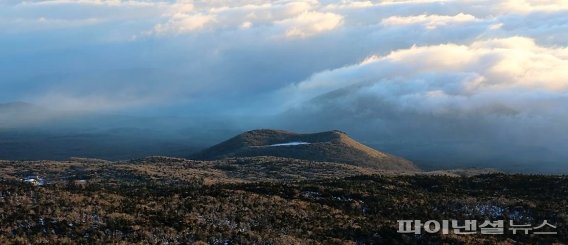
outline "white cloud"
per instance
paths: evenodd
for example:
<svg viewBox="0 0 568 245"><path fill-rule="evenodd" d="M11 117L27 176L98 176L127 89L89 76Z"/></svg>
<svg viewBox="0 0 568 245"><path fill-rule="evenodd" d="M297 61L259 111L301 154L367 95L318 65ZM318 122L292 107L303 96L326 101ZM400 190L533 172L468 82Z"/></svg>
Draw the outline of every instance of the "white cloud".
<svg viewBox="0 0 568 245"><path fill-rule="evenodd" d="M255 3L238 5L218 6L214 4L196 7L192 4L189 12L171 14L166 24L157 24L155 28L155 32L160 33L165 33L169 32L178 34L186 32L192 32L207 26L213 28L221 29L225 28L232 29L248 29L255 26L284 26L290 34L289 36L307 36L332 29L339 24L341 17L332 13L322 13L310 11L317 3L313 1L292 1L288 2L264 3L261 4ZM185 28L187 26L192 28Z"/></svg>
<svg viewBox="0 0 568 245"><path fill-rule="evenodd" d="M287 19L279 22L277 24L285 28L285 33L286 37L292 38L305 37L311 36L320 33L330 31L336 28L341 24L343 17L339 15L331 13L307 12L296 17L291 19Z"/></svg>
<svg viewBox="0 0 568 245"><path fill-rule="evenodd" d="M316 74L310 79L288 88L288 92L300 97L300 103L329 92L354 86L360 86L361 91L372 86L380 98L392 100L394 105L407 105L414 109L425 107L429 110L435 110L441 99L453 102L442 105L462 108L475 111L477 105L496 103L513 107L519 112L528 111L531 107L524 104L518 105L519 98L509 97L512 90L538 100L538 97L532 97L531 90L536 94L546 93L551 96L556 94L557 98L565 97L568 89L568 49L564 48L548 48L539 46L531 39L520 37L476 41L469 45L446 44L413 48L395 51L383 57L373 56L358 64ZM477 101L487 99L488 94L494 101ZM550 109L559 109L564 106L559 104ZM412 103L404 98L413 98ZM498 96L505 93L508 96ZM551 98L541 98L546 101Z"/></svg>
<svg viewBox="0 0 568 245"><path fill-rule="evenodd" d="M184 14L178 13L171 17L168 22L164 24L160 24L156 25L154 29L155 33L159 34L168 33L173 33L177 34L190 32L198 30L203 28L210 23L215 22L215 16L209 15L198 14L194 15Z"/></svg>
<svg viewBox="0 0 568 245"><path fill-rule="evenodd" d="M69 29L78 29L82 27L97 25L114 24L115 28L120 28L126 23L132 23L131 30L125 30L129 34L141 31L132 27L141 28L135 25L146 25L160 16L165 12L168 12L171 6L177 6L162 2L134 1L103 1L87 0L77 1L55 0L53 1L14 1L5 5L0 8L0 33L22 33L49 30L56 30L64 28ZM108 33L114 31L113 29L108 29Z"/></svg>
<svg viewBox="0 0 568 245"><path fill-rule="evenodd" d="M508 164L526 164L529 169L561 169L560 165L568 155L564 150L568 145L568 106L568 48L539 46L533 39L523 37L510 37L474 41L468 44L443 44L413 47L394 51L384 56L374 55L357 64L320 72L305 81L290 86L274 94L279 100L270 106L282 106L284 125L310 130L317 128L342 128L370 141L394 150L420 161L432 161L453 167L461 165L476 166L480 165L512 169L517 166Z"/></svg>
<svg viewBox="0 0 568 245"><path fill-rule="evenodd" d="M154 6L164 6L169 3L166 1L156 1L134 0L49 0L29 1L24 1L14 1L20 6L48 5L95 5L118 6L130 6L135 7ZM186 1L178 1L173 4L184 3L191 3Z"/></svg>
<svg viewBox="0 0 568 245"><path fill-rule="evenodd" d="M195 8L192 2L193 1L178 1L176 2L170 6L170 12L175 13L185 13L192 12Z"/></svg>
<svg viewBox="0 0 568 245"><path fill-rule="evenodd" d="M472 22L478 19L474 16L467 14L460 13L454 16L429 15L407 16L393 16L382 20L382 24L391 26L404 25L409 25L418 24L426 26L429 29L434 29L440 26L450 25L457 24L461 24L467 22Z"/></svg>
<svg viewBox="0 0 568 245"><path fill-rule="evenodd" d="M506 0L500 2L499 7L504 11L508 11L525 13L538 11L553 12L568 10L568 0Z"/></svg>

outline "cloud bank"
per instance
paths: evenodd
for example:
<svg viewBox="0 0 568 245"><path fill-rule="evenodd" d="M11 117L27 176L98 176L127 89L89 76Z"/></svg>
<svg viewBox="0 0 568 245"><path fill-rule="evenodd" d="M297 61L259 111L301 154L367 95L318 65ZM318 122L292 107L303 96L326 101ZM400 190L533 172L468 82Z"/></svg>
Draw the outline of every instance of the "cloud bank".
<svg viewBox="0 0 568 245"><path fill-rule="evenodd" d="M202 116L234 122L231 127L246 129L257 127L282 127L294 130L320 130L337 128L350 132L367 143L405 156L420 163L442 166L495 166L499 163L520 168L567 169L568 154L564 153L568 139L566 102L568 94L568 3L564 0L532 1L452 1L430 0L352 1L321 0L291 1L222 0L208 1L124 1L83 0L17 1L0 1L0 72L5 75L1 81L0 102L25 101L60 110L194 116Z"/></svg>
<svg viewBox="0 0 568 245"><path fill-rule="evenodd" d="M567 156L562 149L567 146L568 134L565 129L568 122L568 83L565 78L568 65L567 48L544 48L535 44L534 40L520 37L477 41L467 45L446 44L417 47L395 51L383 57L371 56L360 63L315 74L310 79L290 86L282 91L283 97L289 98L287 107L293 108L286 114L291 118L299 118L301 122L296 122L295 127L301 126L311 118L319 118L312 127L324 125L328 127L348 127L388 147L413 148L420 144L433 145L426 148L442 154L422 153L422 157L444 162L457 159L438 159L453 153L462 156L461 161L489 166L494 162L505 161L514 165L546 160L551 154L561 160ZM525 154L528 149L539 149L540 155L532 156ZM510 154L517 157L506 158Z"/></svg>

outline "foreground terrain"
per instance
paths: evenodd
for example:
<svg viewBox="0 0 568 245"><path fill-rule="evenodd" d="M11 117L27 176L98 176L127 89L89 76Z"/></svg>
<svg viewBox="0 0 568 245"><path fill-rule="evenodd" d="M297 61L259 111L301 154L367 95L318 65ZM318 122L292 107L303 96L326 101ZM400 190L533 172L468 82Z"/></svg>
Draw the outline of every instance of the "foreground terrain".
<svg viewBox="0 0 568 245"><path fill-rule="evenodd" d="M153 157L134 161L119 162L85 159L74 159L62 162L46 161L0 161L0 244L101 243L127 243L284 244L310 243L333 244L357 243L362 244L418 244L461 243L490 244L541 243L568 243L568 176L509 175L496 173L470 175L444 172L428 174L414 172L394 173L343 164L315 162L269 157L240 158L212 161L196 161L174 158ZM397 233L397 220L415 220L425 221L450 219L501 220L538 225L545 219L556 226L557 235L512 234L506 231L504 235L408 234ZM41 182L23 182L31 177L41 179Z"/></svg>

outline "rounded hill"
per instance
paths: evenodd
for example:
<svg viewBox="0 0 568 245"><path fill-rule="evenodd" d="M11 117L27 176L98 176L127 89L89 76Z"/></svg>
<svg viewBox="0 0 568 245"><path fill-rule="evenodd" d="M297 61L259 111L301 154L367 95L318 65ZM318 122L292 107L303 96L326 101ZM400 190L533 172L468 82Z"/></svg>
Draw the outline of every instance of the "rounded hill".
<svg viewBox="0 0 568 245"><path fill-rule="evenodd" d="M360 143L350 137L344 132L338 130L307 134L302 134L279 130L261 129L246 132L211 147L192 156L193 159L208 160L214 160L226 158L237 157L269 156L290 158L314 161L344 163L357 166L389 170L417 170L413 163L405 159L386 153L377 150Z"/></svg>

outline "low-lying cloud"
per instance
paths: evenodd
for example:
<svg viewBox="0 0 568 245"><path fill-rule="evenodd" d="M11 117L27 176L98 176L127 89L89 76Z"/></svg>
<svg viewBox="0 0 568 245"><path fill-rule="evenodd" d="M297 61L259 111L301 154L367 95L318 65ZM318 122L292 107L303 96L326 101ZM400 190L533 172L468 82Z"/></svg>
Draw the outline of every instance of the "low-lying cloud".
<svg viewBox="0 0 568 245"><path fill-rule="evenodd" d="M444 44L440 45L417 47L395 51L383 57L372 56L361 63L315 74L308 80L292 85L280 92L288 105L290 118L298 118L293 127L300 126L310 118L309 127L316 125L326 125L330 127L349 128L364 137L379 144L389 144L393 142L405 142L401 147L413 147L416 142L427 141L441 149L463 145L470 145L471 149L459 149L464 158L452 161L468 161L467 157L474 159L484 158L483 166L488 165L490 161L505 161L519 164L536 160L523 154L526 148L538 148L543 155L566 155L562 150L568 140L565 128L568 122L568 83L565 78L568 70L567 48L547 48L539 46L531 39L519 37L509 38L477 41L467 45Z"/></svg>
<svg viewBox="0 0 568 245"><path fill-rule="evenodd" d="M546 169L567 169L561 163L568 161L566 152L568 112L565 108L568 88L568 4L565 0L480 1L405 0L375 1L287 1L226 0L204 1L124 1L83 0L17 1L0 1L0 67L1 79L0 102L26 101L57 110L152 115L156 113L188 117L206 116L221 121L232 121L240 129L259 127L283 127L293 130L320 130L337 128L351 132L369 144L430 164L477 166L493 166L497 163L518 164Z"/></svg>

